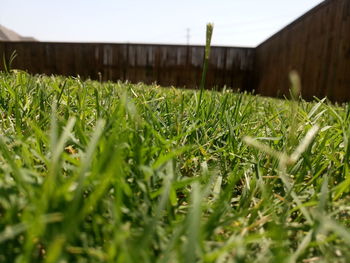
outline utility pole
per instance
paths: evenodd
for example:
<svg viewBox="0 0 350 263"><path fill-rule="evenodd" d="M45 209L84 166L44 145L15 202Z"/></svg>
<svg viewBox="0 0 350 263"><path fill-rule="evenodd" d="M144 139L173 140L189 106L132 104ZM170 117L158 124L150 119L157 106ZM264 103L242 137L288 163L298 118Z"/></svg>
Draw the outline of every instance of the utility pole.
<svg viewBox="0 0 350 263"><path fill-rule="evenodd" d="M186 32L186 37L187 45L191 44L190 43L190 28L187 28L186 30L187 34Z"/></svg>

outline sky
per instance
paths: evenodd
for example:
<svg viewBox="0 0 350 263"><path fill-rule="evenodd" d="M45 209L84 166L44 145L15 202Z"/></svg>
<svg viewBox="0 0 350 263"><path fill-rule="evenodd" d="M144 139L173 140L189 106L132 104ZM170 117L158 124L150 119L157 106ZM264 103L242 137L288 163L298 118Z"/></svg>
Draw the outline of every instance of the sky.
<svg viewBox="0 0 350 263"><path fill-rule="evenodd" d="M205 27L208 22L214 23L214 29L212 45L229 46L243 46L252 47L256 46L304 13L321 2L321 0L186 0L50 0L0 0L0 24L11 29L24 36L32 36L41 41L78 42L147 43L186 44L189 38L189 44L205 44Z"/></svg>

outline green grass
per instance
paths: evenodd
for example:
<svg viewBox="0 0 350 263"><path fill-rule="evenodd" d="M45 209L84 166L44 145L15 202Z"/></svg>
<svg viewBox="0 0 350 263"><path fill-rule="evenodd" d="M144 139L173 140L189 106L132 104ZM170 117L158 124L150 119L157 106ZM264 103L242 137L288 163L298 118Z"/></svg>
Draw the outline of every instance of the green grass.
<svg viewBox="0 0 350 263"><path fill-rule="evenodd" d="M269 99L241 93L203 91L200 107L196 91L123 83L103 83L60 77L32 76L20 71L0 75L0 262L255 262L327 262L346 262L350 255L349 140L350 134L349 106L333 106L324 100L311 102Z"/></svg>

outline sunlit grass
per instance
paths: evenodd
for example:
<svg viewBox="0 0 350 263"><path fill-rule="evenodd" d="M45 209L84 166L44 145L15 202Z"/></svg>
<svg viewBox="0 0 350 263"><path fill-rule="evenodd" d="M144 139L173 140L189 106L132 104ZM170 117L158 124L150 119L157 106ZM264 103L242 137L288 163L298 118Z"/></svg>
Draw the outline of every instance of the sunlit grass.
<svg viewBox="0 0 350 263"><path fill-rule="evenodd" d="M0 73L0 262L296 262L345 262L350 256L350 209L348 193L350 184L349 165L350 147L349 143L350 127L348 104L337 108L323 100L310 103L296 100L277 100L239 93L202 91L200 106L197 91L122 83L103 83L60 77L32 76L19 71L12 73Z"/></svg>

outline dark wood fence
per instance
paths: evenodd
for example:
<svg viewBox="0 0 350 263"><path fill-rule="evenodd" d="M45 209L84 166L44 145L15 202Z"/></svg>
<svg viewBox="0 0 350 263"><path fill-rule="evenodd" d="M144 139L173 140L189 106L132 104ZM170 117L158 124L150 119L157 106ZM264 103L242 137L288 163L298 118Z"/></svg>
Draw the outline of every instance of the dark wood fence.
<svg viewBox="0 0 350 263"><path fill-rule="evenodd" d="M350 101L350 0L326 0L319 5L283 29L254 49L229 47L212 47L207 83L207 88L228 86L234 89L249 90L254 90L258 93L269 96L280 96L289 94L289 84L288 75L291 70L297 70L301 76L303 86L302 93L304 98L311 99L315 96L321 98L326 96L333 101ZM84 78L99 79L100 72L103 80L127 80L134 82L157 83L161 85L194 88L199 86L202 69L204 50L204 46L125 44L70 43L21 42L0 42L0 54L8 58L15 49L18 54L13 67L27 70L32 73L60 74L65 75L79 75Z"/></svg>
<svg viewBox="0 0 350 263"><path fill-rule="evenodd" d="M84 78L99 79L100 72L103 80L127 80L134 83L139 82L151 83L156 82L161 85L194 88L199 86L202 70L204 54L204 46L130 44L72 43L29 42L0 42L0 55L4 54L7 60L15 49L18 55L14 62L13 67L26 70L32 73L38 73L68 75L79 75ZM219 88L225 85L232 88L249 90L252 86L251 79L254 61L254 49L229 47L212 47L207 82L207 87L217 86Z"/></svg>
<svg viewBox="0 0 350 263"><path fill-rule="evenodd" d="M314 96L321 98L325 96L334 101L350 101L350 0L326 0L260 45L256 49L256 64L255 68L256 84L256 88L258 93L269 96L277 96L289 93L289 88L288 73L292 70L297 70L301 76L303 87L302 94L304 98L310 99Z"/></svg>

